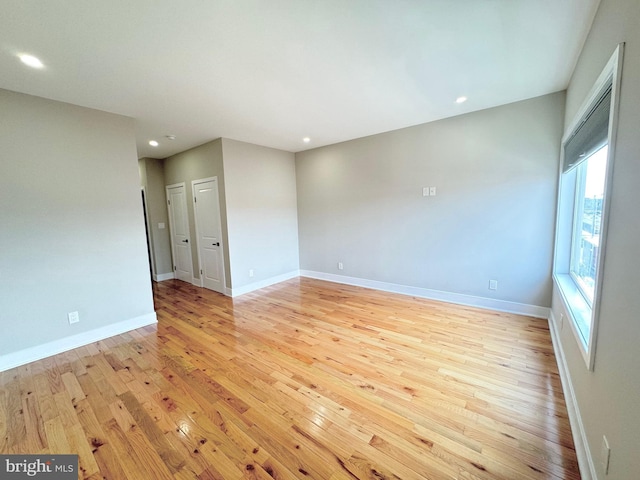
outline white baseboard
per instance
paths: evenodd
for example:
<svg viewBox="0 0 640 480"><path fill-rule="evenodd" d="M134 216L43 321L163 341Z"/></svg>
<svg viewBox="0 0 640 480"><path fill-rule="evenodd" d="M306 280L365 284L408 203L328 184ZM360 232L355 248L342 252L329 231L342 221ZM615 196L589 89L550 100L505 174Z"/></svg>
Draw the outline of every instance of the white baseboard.
<svg viewBox="0 0 640 480"><path fill-rule="evenodd" d="M176 277L174 273L170 272L171 273L167 273L158 275L153 275L153 279L157 282L166 281L166 280L175 279ZM202 287L202 283L200 278L192 277L190 283L195 286Z"/></svg>
<svg viewBox="0 0 640 480"><path fill-rule="evenodd" d="M552 342L561 380L569 417L572 434L582 480L597 480L598 477L592 455L590 450L576 397L566 359L558 331L556 327L557 325L553 311L550 311L548 319Z"/></svg>
<svg viewBox="0 0 640 480"><path fill-rule="evenodd" d="M175 278L175 276L173 272L168 272L170 273L159 274L157 275L153 275L153 280L157 282L173 279Z"/></svg>
<svg viewBox="0 0 640 480"><path fill-rule="evenodd" d="M474 296L416 287L402 285L359 278L305 270L300 270L300 276L363 287L384 291L452 303L499 311L547 319L550 311L547 307L538 306Z"/></svg>
<svg viewBox="0 0 640 480"><path fill-rule="evenodd" d="M41 345L24 349L19 351L0 356L0 372L54 355L117 335L139 328L157 323L156 312L116 323L60 339Z"/></svg>
<svg viewBox="0 0 640 480"><path fill-rule="evenodd" d="M300 276L300 271L296 270L291 272L290 272L246 285L241 287L228 289L229 291L229 296L234 297L248 293L253 291L285 281L290 279L295 278Z"/></svg>

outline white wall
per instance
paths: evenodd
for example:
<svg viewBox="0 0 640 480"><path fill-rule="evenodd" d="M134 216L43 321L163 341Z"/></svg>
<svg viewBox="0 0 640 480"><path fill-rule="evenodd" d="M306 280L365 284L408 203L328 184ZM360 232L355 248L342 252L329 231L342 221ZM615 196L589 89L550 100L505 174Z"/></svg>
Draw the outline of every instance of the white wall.
<svg viewBox="0 0 640 480"><path fill-rule="evenodd" d="M233 295L243 291L250 285L256 286L264 282L297 274L299 266L298 257L298 233L296 199L295 158L293 153L222 138L223 152L231 276ZM254 270L254 277L249 277L249 270Z"/></svg>
<svg viewBox="0 0 640 480"><path fill-rule="evenodd" d="M132 119L21 94L0 90L0 323L0 368L8 354L51 342L63 342L70 337L126 321L155 321L141 201L133 123ZM72 311L79 311L80 323L69 325L66 314Z"/></svg>
<svg viewBox="0 0 640 480"><path fill-rule="evenodd" d="M296 157L301 269L409 286L537 306L549 307L551 298L551 271L557 173L565 94L556 94L299 153ZM437 186L436 197L422 197L424 186ZM488 290L490 278L498 280L498 291ZM337 262L343 262L344 270L337 270Z"/></svg>
<svg viewBox="0 0 640 480"><path fill-rule="evenodd" d="M594 372L588 371L582 358L575 339L566 320L560 335L562 354L566 360L597 478L604 479L605 475L600 463L600 451L603 435L607 436L612 450L608 480L640 479L640 456L637 451L640 440L640 256L639 252L640 240L640 89L640 4L637 0L602 0L599 9L575 70L567 94L565 126L569 124L619 42L626 42L622 76L620 113L613 174L610 220L608 231L600 316ZM554 290L553 315L557 321L564 311L558 292Z"/></svg>

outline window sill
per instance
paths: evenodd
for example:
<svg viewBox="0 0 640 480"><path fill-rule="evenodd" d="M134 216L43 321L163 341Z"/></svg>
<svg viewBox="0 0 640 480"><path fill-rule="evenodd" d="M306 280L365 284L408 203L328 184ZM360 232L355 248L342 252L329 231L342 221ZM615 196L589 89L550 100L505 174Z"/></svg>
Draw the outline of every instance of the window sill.
<svg viewBox="0 0 640 480"><path fill-rule="evenodd" d="M558 288L574 334L588 368L590 364L590 354L588 345L592 320L592 309L582 295L574 281L569 274L555 274L554 279L555 283Z"/></svg>

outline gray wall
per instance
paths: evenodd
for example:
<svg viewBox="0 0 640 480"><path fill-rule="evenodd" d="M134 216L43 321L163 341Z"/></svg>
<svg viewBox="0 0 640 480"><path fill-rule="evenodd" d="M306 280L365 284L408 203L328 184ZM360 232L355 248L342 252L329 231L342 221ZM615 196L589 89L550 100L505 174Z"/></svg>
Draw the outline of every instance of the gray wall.
<svg viewBox="0 0 640 480"><path fill-rule="evenodd" d="M547 307L551 301L551 272L557 174L565 95L557 93L542 97L422 125L303 152L296 155L301 269ZM422 197L424 186L437 186L436 197ZM488 290L489 279L498 279L498 291ZM344 263L344 271L336 269L339 261Z"/></svg>
<svg viewBox="0 0 640 480"><path fill-rule="evenodd" d="M152 260L155 275L161 275L173 272L169 228L168 212L166 204L166 195L164 173L164 161L159 159L144 158L139 160L141 184L145 189L147 209L147 216L149 223L149 233L151 242ZM160 223L164 224L165 228L159 228Z"/></svg>
<svg viewBox="0 0 640 480"><path fill-rule="evenodd" d="M154 314L138 175L133 120L123 117L21 94L0 90L0 208L1 216L0 239L0 355L6 354L135 318ZM72 311L79 311L80 323L69 325L66 314Z"/></svg>
<svg viewBox="0 0 640 480"><path fill-rule="evenodd" d="M164 178L167 185L185 182L187 197L187 206L192 242L191 242L194 277L199 279L198 259L193 202L193 192L191 182L195 180L217 176L218 178L219 194L225 268L226 286L230 289L229 250L227 227L225 192L225 182L222 155L222 143L221 138L180 153L165 159L164 164ZM163 208L167 209L165 201Z"/></svg>
<svg viewBox="0 0 640 480"><path fill-rule="evenodd" d="M640 2L636 0L602 0L597 14L572 78L567 94L565 126L570 123L618 43L627 42L622 74L621 101L613 176L610 218L607 241L599 327L594 372L587 370L570 327L566 321L560 336L590 449L596 465L598 477L604 480L605 476L600 464L600 448L603 434L607 436L611 449L610 471L607 480L640 479L640 456L638 450L640 435L640 322L638 314L640 310L640 198L638 187L640 180ZM553 314L557 320L564 312L558 292L554 290Z"/></svg>
<svg viewBox="0 0 640 480"><path fill-rule="evenodd" d="M234 289L282 275L298 271L298 235L296 197L295 157L293 153L222 138L224 165L227 217L229 236L229 250L232 284ZM254 277L249 277L249 269L254 269Z"/></svg>

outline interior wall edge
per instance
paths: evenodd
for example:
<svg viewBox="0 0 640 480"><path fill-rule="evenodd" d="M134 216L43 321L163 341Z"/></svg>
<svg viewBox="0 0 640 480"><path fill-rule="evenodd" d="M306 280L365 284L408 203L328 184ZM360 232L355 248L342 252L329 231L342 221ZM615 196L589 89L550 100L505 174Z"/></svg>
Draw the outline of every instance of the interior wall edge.
<svg viewBox="0 0 640 480"><path fill-rule="evenodd" d="M167 280L174 279L176 275L172 272L169 273L159 274L153 276L153 280L157 282L165 281Z"/></svg>
<svg viewBox="0 0 640 480"><path fill-rule="evenodd" d="M272 277L240 287L228 289L227 296L236 297L279 283L295 278L300 277L300 271L296 270L290 272Z"/></svg>
<svg viewBox="0 0 640 480"><path fill-rule="evenodd" d="M572 381L570 373L560 338L556 329L557 323L555 316L551 309L548 320L551 338L558 368L568 413L577 458L582 480L597 480L597 475L593 458L588 444L587 437Z"/></svg>
<svg viewBox="0 0 640 480"><path fill-rule="evenodd" d="M528 316L543 319L547 319L551 310L547 307L513 302L482 297L443 291L366 279L306 270L300 270L300 276L329 281L394 293L419 297L427 299L475 307L485 309Z"/></svg>
<svg viewBox="0 0 640 480"><path fill-rule="evenodd" d="M157 322L157 317L155 312L137 317L60 339L0 356L0 372L4 371L17 367L80 347L133 330L158 323Z"/></svg>

